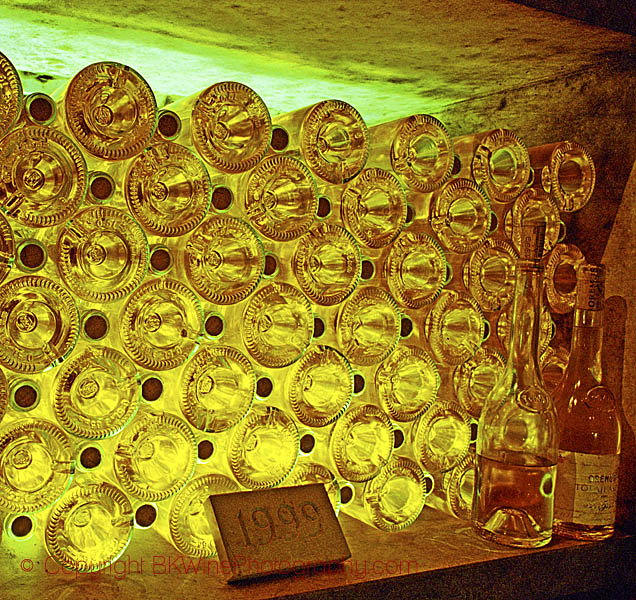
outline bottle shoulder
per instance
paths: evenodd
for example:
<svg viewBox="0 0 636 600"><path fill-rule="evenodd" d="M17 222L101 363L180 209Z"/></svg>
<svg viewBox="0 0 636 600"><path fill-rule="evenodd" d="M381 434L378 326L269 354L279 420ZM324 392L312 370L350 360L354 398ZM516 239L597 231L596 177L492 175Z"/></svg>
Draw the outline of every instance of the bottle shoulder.
<svg viewBox="0 0 636 600"><path fill-rule="evenodd" d="M554 403L560 416L577 412L608 414L617 414L617 406L615 398L611 390L591 375L587 374L577 377L569 378L565 377L554 391Z"/></svg>
<svg viewBox="0 0 636 600"><path fill-rule="evenodd" d="M620 449L621 427L616 403L611 391L606 387L598 384L590 387L579 387L564 391L556 405L559 424L560 440L560 449L591 454L613 454L618 453Z"/></svg>

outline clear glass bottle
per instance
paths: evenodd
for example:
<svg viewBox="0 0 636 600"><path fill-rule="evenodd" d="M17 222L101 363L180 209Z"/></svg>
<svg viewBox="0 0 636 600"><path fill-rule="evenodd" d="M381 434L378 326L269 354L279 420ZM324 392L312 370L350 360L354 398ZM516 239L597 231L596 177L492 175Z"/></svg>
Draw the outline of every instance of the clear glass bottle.
<svg viewBox="0 0 636 600"><path fill-rule="evenodd" d="M326 466L306 460L303 461L299 460L291 475L284 481L284 486L295 486L322 483L324 486L333 508L336 516L338 516L341 506L341 490L338 481L332 472Z"/></svg>
<svg viewBox="0 0 636 600"><path fill-rule="evenodd" d="M283 282L274 282L259 289L249 300L245 306L241 326L242 337L249 353L258 363L266 367L282 367L290 365L302 355L312 338L314 318L310 303L296 287Z"/></svg>
<svg viewBox="0 0 636 600"><path fill-rule="evenodd" d="M334 348L317 344L311 344L301 358L291 366L285 385L285 395L296 418L304 425L311 427L324 427L336 421L348 407L353 393L353 373L348 360Z"/></svg>
<svg viewBox="0 0 636 600"><path fill-rule="evenodd" d="M594 189L596 178L596 169L592 158L588 151L578 143L570 141L563 141L530 148L529 151L532 167L535 173L535 185L539 186L554 199L559 209L566 212L572 212L580 209L589 201Z"/></svg>
<svg viewBox="0 0 636 600"><path fill-rule="evenodd" d="M62 286L48 278L35 275L30 275L10 280L0 286L0 310L4 324L0 331L0 364L13 371L24 373L42 372L60 363L73 350L79 334L79 316L77 307L70 293Z"/></svg>
<svg viewBox="0 0 636 600"><path fill-rule="evenodd" d="M351 501L343 505L342 511L382 531L393 532L404 530L412 524L420 514L434 486L434 479L430 474L420 468L415 461L403 456L393 456L381 470L377 476L362 485L355 485L354 496Z"/></svg>
<svg viewBox="0 0 636 600"><path fill-rule="evenodd" d="M471 452L450 471L437 474L435 486L433 492L427 501L427 505L451 515L460 520L470 521L471 516L475 477L475 454Z"/></svg>
<svg viewBox="0 0 636 600"><path fill-rule="evenodd" d="M217 433L231 428L247 415L253 402L255 391L255 375L251 363L244 354L237 349L229 346L215 345L201 348L186 365L181 377L181 395L180 404L182 412L190 424L198 430Z"/></svg>
<svg viewBox="0 0 636 600"><path fill-rule="evenodd" d="M552 250L546 264L546 295L551 311L562 314L572 311L575 305L577 272L585 260L583 255L579 248L573 244L556 244Z"/></svg>
<svg viewBox="0 0 636 600"><path fill-rule="evenodd" d="M558 208L552 196L538 188L527 188L517 199L510 210L504 215L504 232L513 242L516 248L520 250L523 222L530 220L545 220L546 228L544 253L547 254L565 235L565 227Z"/></svg>
<svg viewBox="0 0 636 600"><path fill-rule="evenodd" d="M2 93L0 93L0 140L12 129L20 115L22 106L23 96L22 82L16 69L8 57L0 52L0 81L2 84Z"/></svg>
<svg viewBox="0 0 636 600"><path fill-rule="evenodd" d="M206 163L224 173L241 173L255 167L265 154L270 144L271 132L271 118L266 105L256 92L244 84L232 81L222 81L214 84L192 97L176 104L174 110L182 119L182 133L177 139L180 143L193 144Z"/></svg>
<svg viewBox="0 0 636 600"><path fill-rule="evenodd" d="M221 305L235 304L244 299L255 290L263 275L265 255L262 243L258 235L247 222L228 215L214 215L209 217L188 237L184 251L184 263L186 274L195 291L208 301Z"/></svg>
<svg viewBox="0 0 636 600"><path fill-rule="evenodd" d="M367 127L363 119L356 109L347 103L339 100L324 100L313 105L273 118L273 124L287 132L288 137L287 152L299 152L313 173L325 181L335 184L345 183L355 177L365 166L369 151L369 135Z"/></svg>
<svg viewBox="0 0 636 600"><path fill-rule="evenodd" d="M473 526L483 538L506 545L529 548L543 546L551 541L555 482L558 451L558 425L552 397L545 390L540 371L538 351L541 308L543 297L543 266L541 260L544 245L545 221L525 222L522 231L521 256L518 266L512 319L510 351L504 372L485 401L478 426L476 486L473 507Z"/></svg>
<svg viewBox="0 0 636 600"><path fill-rule="evenodd" d="M563 379L554 392L555 401L559 422L560 440L554 515L554 532L559 535L580 540L602 539L609 537L614 533L621 431L616 402L611 391L604 385L601 366L604 287L604 265L584 264L578 271L576 302L570 355Z"/></svg>
<svg viewBox="0 0 636 600"><path fill-rule="evenodd" d="M157 122L157 110L155 97L150 87L140 74L130 67L116 62L105 61L92 64L84 68L73 77L66 89L59 107L65 125L79 144L94 158L109 161L123 160L133 157L147 147L155 131Z"/></svg>
<svg viewBox="0 0 636 600"><path fill-rule="evenodd" d="M42 419L23 418L13 422L0 431L0 510L6 512L34 512L49 506L59 498L70 484L75 470L72 445L68 436L60 427L49 421Z"/></svg>
<svg viewBox="0 0 636 600"><path fill-rule="evenodd" d="M547 390L552 394L561 381L565 372L569 358L569 350L563 346L559 346L555 348L548 346L541 356L541 368L543 380Z"/></svg>
<svg viewBox="0 0 636 600"><path fill-rule="evenodd" d="M443 288L451 279L452 273L443 251L439 245L432 237L421 232L414 232L409 230L404 232L391 244L383 266L383 275L391 293L398 302L409 308L417 309L431 304L437 297Z"/></svg>
<svg viewBox="0 0 636 600"><path fill-rule="evenodd" d="M132 160L127 170L123 184L123 189L128 207L132 215L148 233L166 237L176 237L190 232L203 220L210 206L212 189L209 176L204 164L191 150L178 144L167 141L153 143Z"/></svg>
<svg viewBox="0 0 636 600"><path fill-rule="evenodd" d="M380 124L369 128L370 144L369 157L367 163L371 166L377 166L387 169L392 168L405 185L421 192L431 192L440 187L450 177L454 160L453 145L446 127L438 119L426 114L415 114L404 118Z"/></svg>
<svg viewBox="0 0 636 600"><path fill-rule="evenodd" d="M85 209L74 215L60 231L57 242L58 254L57 268L62 280L77 296L90 302L103 303L116 301L130 294L140 284L148 269L149 253L146 235L136 221L125 211L107 206L94 206Z"/></svg>
<svg viewBox="0 0 636 600"><path fill-rule="evenodd" d="M69 432L82 438L99 439L114 435L124 428L134 416L139 404L141 388L137 369L133 362L120 351L104 346L92 345L63 364L56 377L53 398L53 409L58 422Z"/></svg>
<svg viewBox="0 0 636 600"><path fill-rule="evenodd" d="M424 331L436 360L441 363L448 366L457 365L471 358L482 344L489 336L490 330L486 320L476 300L468 294L456 292L452 290L443 290L424 319Z"/></svg>
<svg viewBox="0 0 636 600"><path fill-rule="evenodd" d="M437 366L431 357L422 349L416 346L399 343L395 350L378 367L375 374L375 383L380 402L383 408L394 421L403 422L414 421L429 408L436 399L440 384L440 376Z"/></svg>
<svg viewBox="0 0 636 600"><path fill-rule="evenodd" d="M336 331L339 348L351 362L360 365L371 365L379 363L391 353L399 341L400 333L401 315L397 304L388 292L378 287L367 286L363 288L358 288L354 294L342 304L337 316L336 325Z"/></svg>
<svg viewBox="0 0 636 600"><path fill-rule="evenodd" d="M168 522L170 540L178 551L188 556L206 558L212 558L218 555L212 532L209 518L204 507L210 495L237 492L241 490L240 486L230 478L218 473L207 473L191 480L174 498L170 507Z"/></svg>
<svg viewBox="0 0 636 600"><path fill-rule="evenodd" d="M458 402L472 418L479 419L485 400L502 374L505 366L505 358L494 348L482 346L476 352L473 357L457 366L453 373L453 386Z"/></svg>
<svg viewBox="0 0 636 600"><path fill-rule="evenodd" d="M437 398L412 426L408 435L415 458L423 468L434 474L443 473L452 469L463 460L468 453L473 439L471 426L473 421L457 402Z"/></svg>
<svg viewBox="0 0 636 600"><path fill-rule="evenodd" d="M197 350L203 331L203 315L199 299L186 285L174 279L164 277L150 280L136 289L128 298L120 313L120 336L123 348L132 359L141 367L153 370L169 370L184 363Z"/></svg>
<svg viewBox="0 0 636 600"><path fill-rule="evenodd" d="M556 326L549 309L547 305L543 304L541 309L539 339L539 356L543 355L547 350L556 333ZM501 311L497 320L496 327L496 336L503 350L506 355L509 351L511 335L511 319L512 317L510 305L506 310Z"/></svg>
<svg viewBox="0 0 636 600"><path fill-rule="evenodd" d="M240 484L249 489L263 489L273 487L284 481L293 470L299 455L299 436L298 429L293 419L284 411L275 407L260 403L255 406L233 431L227 452L230 468L233 475Z"/></svg>
<svg viewBox="0 0 636 600"><path fill-rule="evenodd" d="M249 173L244 192L244 211L251 224L265 237L280 242L296 239L308 230L314 221L318 206L318 197L316 183L309 169L300 161L292 157L274 155L264 159Z"/></svg>
<svg viewBox="0 0 636 600"><path fill-rule="evenodd" d="M340 303L351 294L360 280L361 266L361 256L359 247L355 239L347 230L336 224L321 223L299 239L292 260L292 269L302 290L311 301L324 306L331 306Z"/></svg>
<svg viewBox="0 0 636 600"><path fill-rule="evenodd" d="M68 491L56 504L49 515L45 533L47 552L62 566L78 572L94 572L105 568L120 557L130 542L133 530L133 512L131 503L122 491L110 483L102 482L75 487Z"/></svg>
<svg viewBox="0 0 636 600"><path fill-rule="evenodd" d="M174 414L147 410L141 414L116 438L118 444L114 452L113 467L118 481L126 492L139 499L149 501L158 501L169 497L181 489L191 477L194 471L197 453L194 434L188 424L182 419Z"/></svg>
<svg viewBox="0 0 636 600"><path fill-rule="evenodd" d="M511 301L514 293L515 273L515 266L518 256L513 246L505 240L489 238L478 249L473 252L464 264L463 277L464 285L478 302L484 312L494 312L499 311L507 307Z"/></svg>
<svg viewBox="0 0 636 600"><path fill-rule="evenodd" d="M505 129L496 129L491 131L454 138L453 141L456 154L466 162L466 167L470 166L470 173L476 182L486 193L491 200L502 203L511 202L524 190L531 177L530 159L528 151L524 143L515 132ZM468 174L468 169L462 169L459 175Z"/></svg>
<svg viewBox="0 0 636 600"><path fill-rule="evenodd" d="M363 171L347 184L342 193L341 200L341 215L344 225L356 238L360 243L368 247L377 248L386 246L395 240L402 230L406 221L407 209L406 197L404 189L396 176L389 171L377 168L368 168Z"/></svg>
<svg viewBox="0 0 636 600"><path fill-rule="evenodd" d="M334 424L329 435L328 452L338 474L346 480L356 482L364 482L376 477L385 464L389 461L393 450L394 438L392 422L387 414L376 405L359 400L346 411Z"/></svg>
<svg viewBox="0 0 636 600"><path fill-rule="evenodd" d="M435 192L431 201L430 212L430 225L444 247L450 251L462 254L467 254L477 249L484 241L490 232L491 224L491 215L490 202L482 189L471 180L462 178L454 178L449 181L439 190Z"/></svg>
<svg viewBox="0 0 636 600"><path fill-rule="evenodd" d="M3 139L0 148L0 209L11 218L28 227L50 227L62 223L76 212L85 195L87 187L87 172L85 159L77 146L65 135L51 127L25 126L12 131Z"/></svg>
<svg viewBox="0 0 636 600"><path fill-rule="evenodd" d="M263 157L269 147L271 135L271 119L268 109L261 97L247 85L234 81L221 81L191 95L168 105L161 110L160 117L164 116L164 123L158 123L158 131L163 138L195 149L204 161L217 171L229 174L241 173L252 169Z"/></svg>

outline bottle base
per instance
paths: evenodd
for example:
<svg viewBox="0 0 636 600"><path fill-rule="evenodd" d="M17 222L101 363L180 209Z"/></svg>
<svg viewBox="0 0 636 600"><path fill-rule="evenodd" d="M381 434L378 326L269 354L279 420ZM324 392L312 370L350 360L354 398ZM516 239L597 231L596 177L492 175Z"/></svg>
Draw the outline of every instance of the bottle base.
<svg viewBox="0 0 636 600"><path fill-rule="evenodd" d="M553 533L558 536L573 539L586 541L606 539L610 537L614 534L615 529L614 525L597 525L595 526L564 522L555 519L553 526Z"/></svg>
<svg viewBox="0 0 636 600"><path fill-rule="evenodd" d="M477 523L473 522L473 528L480 537L489 541L502 545L519 548L537 548L542 547L550 543L553 536L525 538L518 537L508 534L495 533L481 526Z"/></svg>

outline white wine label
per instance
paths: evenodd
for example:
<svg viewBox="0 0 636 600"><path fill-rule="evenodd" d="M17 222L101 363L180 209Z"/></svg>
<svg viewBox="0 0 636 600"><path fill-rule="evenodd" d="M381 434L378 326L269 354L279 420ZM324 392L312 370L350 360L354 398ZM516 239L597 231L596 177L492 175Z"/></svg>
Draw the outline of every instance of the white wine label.
<svg viewBox="0 0 636 600"><path fill-rule="evenodd" d="M603 265L584 264L579 270L576 291L576 308L587 310L602 310L604 302L604 282L605 274Z"/></svg>
<svg viewBox="0 0 636 600"><path fill-rule="evenodd" d="M596 455L564 451L560 451L558 465L554 512L555 519L568 523L596 526L613 524L615 520L618 477L619 455Z"/></svg>

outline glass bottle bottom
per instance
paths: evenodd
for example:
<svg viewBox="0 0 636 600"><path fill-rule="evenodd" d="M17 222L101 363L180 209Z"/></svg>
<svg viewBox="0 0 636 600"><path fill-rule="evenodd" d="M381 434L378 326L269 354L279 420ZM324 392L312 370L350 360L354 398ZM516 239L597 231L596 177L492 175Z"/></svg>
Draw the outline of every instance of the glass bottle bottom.
<svg viewBox="0 0 636 600"><path fill-rule="evenodd" d="M542 547L550 543L552 536L537 538L535 539L519 538L509 535L503 534L498 534L490 531L476 522L473 522L473 527L478 534L483 538L489 541L508 546L520 548L537 548Z"/></svg>
<svg viewBox="0 0 636 600"><path fill-rule="evenodd" d="M478 455L477 460L477 484L475 492L473 511L473 526L481 536L490 541L509 546L524 548L536 548L548 544L552 537L552 530L554 495L554 483L557 467L540 458L522 453L509 453L504 463Z"/></svg>
<svg viewBox="0 0 636 600"><path fill-rule="evenodd" d="M614 533L615 529L614 525L586 525L569 522L565 522L555 519L553 526L553 533L561 537L580 540L598 540L610 538Z"/></svg>

